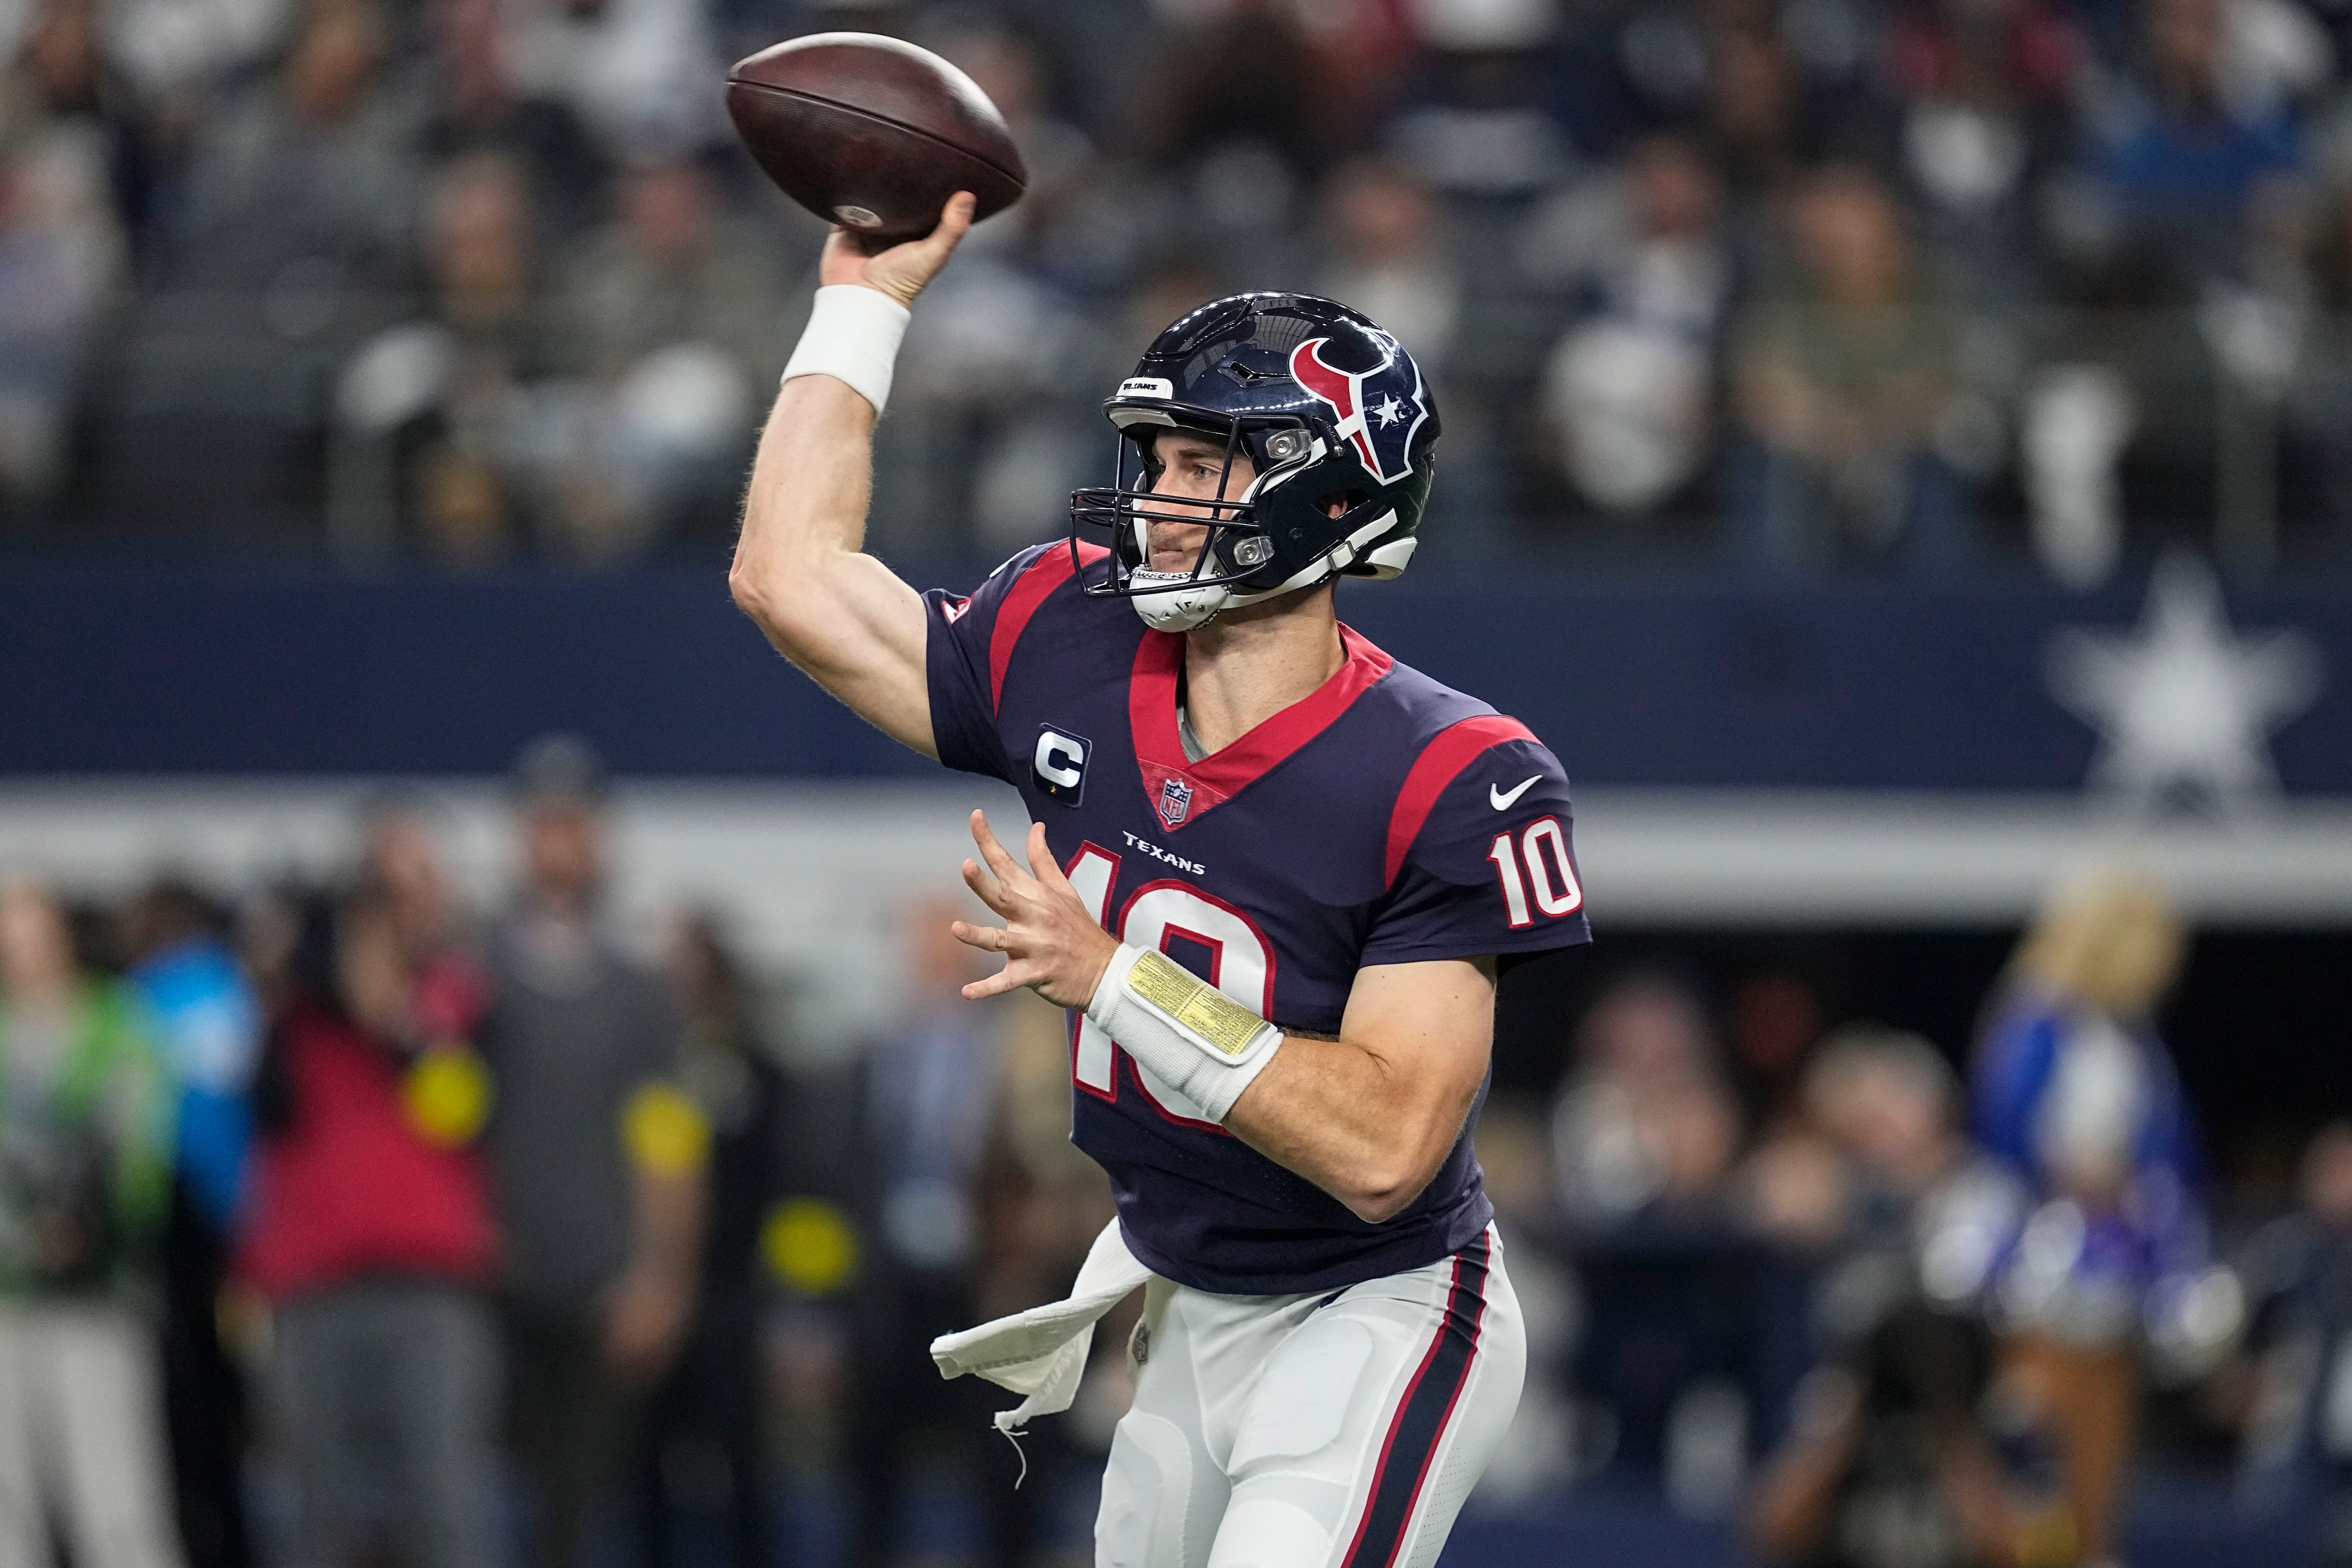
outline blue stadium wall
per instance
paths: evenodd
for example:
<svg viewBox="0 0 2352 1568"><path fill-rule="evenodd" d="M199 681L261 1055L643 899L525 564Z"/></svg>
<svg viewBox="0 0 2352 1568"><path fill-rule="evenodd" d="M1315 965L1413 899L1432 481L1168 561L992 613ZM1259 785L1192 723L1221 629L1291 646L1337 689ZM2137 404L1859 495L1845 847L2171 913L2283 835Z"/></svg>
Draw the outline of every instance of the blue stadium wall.
<svg viewBox="0 0 2352 1568"><path fill-rule="evenodd" d="M597 577L518 573L467 578L72 565L0 572L0 773L492 774L530 734L564 728L590 736L621 773L715 778L850 778L927 772L784 667L730 603L718 569L665 568ZM1341 615L1392 653L1521 717L1556 746L1580 784L2071 792L2083 786L2097 736L2051 697L2045 668L2053 637L2064 626L2129 632L2141 616L2145 577L2086 596L2022 584L1945 590L1884 584L1775 590L1520 577L1348 586ZM2238 636L2296 627L2320 654L2317 699L2273 736L2272 752L2289 795L2352 796L2352 598L2335 587L2231 590L2227 607ZM941 570L915 579L968 588L978 574Z"/></svg>

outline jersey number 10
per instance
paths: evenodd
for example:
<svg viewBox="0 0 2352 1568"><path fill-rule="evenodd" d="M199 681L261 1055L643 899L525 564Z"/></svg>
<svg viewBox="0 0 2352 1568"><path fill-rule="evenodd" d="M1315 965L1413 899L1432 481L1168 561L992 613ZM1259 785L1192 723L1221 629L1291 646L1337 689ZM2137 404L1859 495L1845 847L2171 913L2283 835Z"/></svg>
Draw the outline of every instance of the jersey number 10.
<svg viewBox="0 0 2352 1568"><path fill-rule="evenodd" d="M1087 842L1066 868L1066 876L1097 921L1124 942L1150 951L1165 951L1171 936L1200 945L1209 953L1207 980L1228 996L1263 1016L1272 1016L1275 963L1271 948L1246 914L1185 883L1164 879L1147 883L1130 895L1114 924L1109 909L1120 858ZM1118 1093L1116 1042L1090 1020L1081 1017L1074 1050L1073 1077L1080 1089L1114 1100ZM1134 1063L1136 1078L1155 1107L1171 1119L1223 1132L1200 1107L1139 1061Z"/></svg>
<svg viewBox="0 0 2352 1568"><path fill-rule="evenodd" d="M1535 923L1529 902L1546 917L1559 918L1579 910L1584 897L1570 857L1565 832L1557 818L1544 817L1527 827L1517 842L1509 831L1496 835L1486 858L1496 866L1511 929L1524 929Z"/></svg>

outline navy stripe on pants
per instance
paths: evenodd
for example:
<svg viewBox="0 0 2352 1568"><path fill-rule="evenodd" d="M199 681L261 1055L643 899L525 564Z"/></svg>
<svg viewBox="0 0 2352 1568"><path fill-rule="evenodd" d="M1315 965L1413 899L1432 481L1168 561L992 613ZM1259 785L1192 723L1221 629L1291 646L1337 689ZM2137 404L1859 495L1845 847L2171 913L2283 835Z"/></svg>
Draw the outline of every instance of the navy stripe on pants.
<svg viewBox="0 0 2352 1568"><path fill-rule="evenodd" d="M1393 1563L1449 1420L1467 1382L1483 1315L1490 1243L1484 1230L1454 1257L1453 1276L1438 1331L1402 1399L1382 1447L1362 1519L1344 1562L1345 1568L1387 1568Z"/></svg>

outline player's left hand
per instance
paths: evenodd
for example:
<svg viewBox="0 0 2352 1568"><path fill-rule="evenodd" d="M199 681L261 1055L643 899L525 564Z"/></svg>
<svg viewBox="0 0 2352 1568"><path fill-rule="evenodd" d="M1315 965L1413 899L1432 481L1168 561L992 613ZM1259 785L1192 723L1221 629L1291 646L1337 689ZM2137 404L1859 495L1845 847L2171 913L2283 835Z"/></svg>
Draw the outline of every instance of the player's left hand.
<svg viewBox="0 0 2352 1568"><path fill-rule="evenodd" d="M995 838L982 811L972 812L971 831L986 866L967 858L961 868L963 879L981 900L1007 923L1002 928L954 921L951 933L965 944L1007 956L1005 967L994 975L961 987L964 997L976 1000L1027 986L1058 1006L1081 1009L1088 1004L1118 943L1097 921L1055 862L1042 824L1033 824L1026 848L1031 869L1024 869Z"/></svg>

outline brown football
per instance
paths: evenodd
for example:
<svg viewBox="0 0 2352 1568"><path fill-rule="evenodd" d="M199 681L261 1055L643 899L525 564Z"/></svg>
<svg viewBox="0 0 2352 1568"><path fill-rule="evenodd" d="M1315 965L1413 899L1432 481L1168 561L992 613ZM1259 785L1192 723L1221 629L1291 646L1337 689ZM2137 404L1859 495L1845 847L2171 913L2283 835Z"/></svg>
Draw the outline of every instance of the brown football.
<svg viewBox="0 0 2352 1568"><path fill-rule="evenodd" d="M795 38L752 55L733 67L727 84L727 105L740 136L767 175L791 197L818 216L877 242L897 242L929 232L950 195L967 189L977 197L976 221L1008 207L1025 189L1026 169L1000 113L968 75L930 51L891 37L834 31Z"/></svg>

